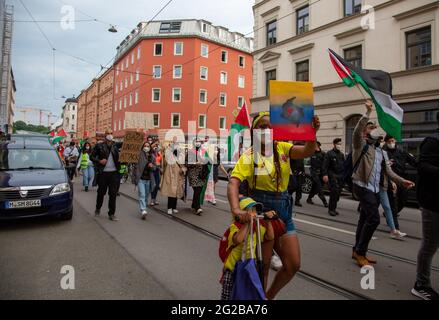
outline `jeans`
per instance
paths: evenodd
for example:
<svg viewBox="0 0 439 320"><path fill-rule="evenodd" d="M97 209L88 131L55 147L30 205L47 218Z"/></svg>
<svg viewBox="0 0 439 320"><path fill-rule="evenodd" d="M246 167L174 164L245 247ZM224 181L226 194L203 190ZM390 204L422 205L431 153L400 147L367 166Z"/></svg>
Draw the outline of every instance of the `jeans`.
<svg viewBox="0 0 439 320"><path fill-rule="evenodd" d="M422 221L423 237L421 247L418 254L417 261L417 285L420 286L431 287L430 274L431 270L431 266L433 257L437 250L439 246L439 212L434 212L426 209L422 209Z"/></svg>
<svg viewBox="0 0 439 320"><path fill-rule="evenodd" d="M140 212L146 211L147 209L148 198L150 193L151 181L149 180L139 180L138 185L138 190L139 202Z"/></svg>
<svg viewBox="0 0 439 320"><path fill-rule="evenodd" d="M365 256L367 252L370 241L375 231L380 223L380 218L378 209L380 204L380 200L379 193L375 193L363 187L360 187L354 184L354 191L358 196L360 200L361 210L357 228L356 233L356 242L353 249L357 254L361 256Z"/></svg>
<svg viewBox="0 0 439 320"><path fill-rule="evenodd" d="M392 210L387 192L380 188L380 194L379 192L380 198L380 202L385 214L387 224L391 230L391 231L395 230L395 225L393 217Z"/></svg>
<svg viewBox="0 0 439 320"><path fill-rule="evenodd" d="M86 187L90 187L94 178L94 168L93 166L89 166L84 169L81 169L83 174L83 186Z"/></svg>
<svg viewBox="0 0 439 320"><path fill-rule="evenodd" d="M152 190L151 195L152 200L155 200L157 196L160 186L160 169L157 169L153 171L153 175L155 183L155 188Z"/></svg>
<svg viewBox="0 0 439 320"><path fill-rule="evenodd" d="M100 210L103 204L104 197L108 189L109 199L108 207L110 211L108 212L109 216L113 216L115 214L116 206L116 202L117 190L120 183L119 173L115 171L113 172L103 172L99 174L97 179L98 183L97 198L96 205L96 209Z"/></svg>

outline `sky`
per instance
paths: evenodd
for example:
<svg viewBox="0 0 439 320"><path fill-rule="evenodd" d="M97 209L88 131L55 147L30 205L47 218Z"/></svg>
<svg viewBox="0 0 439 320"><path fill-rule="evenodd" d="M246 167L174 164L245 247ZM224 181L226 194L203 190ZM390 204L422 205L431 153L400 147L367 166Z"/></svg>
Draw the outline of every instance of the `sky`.
<svg viewBox="0 0 439 320"><path fill-rule="evenodd" d="M170 0L7 0L7 4L14 5L14 20L12 54L12 66L17 87L16 100L16 107L33 107L47 110L59 116L66 97L78 96L81 90L86 88L101 69L99 65L105 65L116 55L116 48L139 22L149 20ZM255 0L173 0L154 20L177 19L204 19L213 23L250 36L253 29L253 16L252 7ZM37 21L60 21L73 11L76 20L99 20L100 22L90 21L76 22L73 29L63 28L61 22L39 22L40 27L46 35L46 39L32 20L21 1ZM39 115L35 113L27 116L27 120L38 124ZM111 33L107 31L111 24L116 26L118 33ZM16 120L23 119L23 113L16 111ZM53 55L53 46L57 49ZM47 124L47 115L43 118ZM69 54L78 58L72 58Z"/></svg>

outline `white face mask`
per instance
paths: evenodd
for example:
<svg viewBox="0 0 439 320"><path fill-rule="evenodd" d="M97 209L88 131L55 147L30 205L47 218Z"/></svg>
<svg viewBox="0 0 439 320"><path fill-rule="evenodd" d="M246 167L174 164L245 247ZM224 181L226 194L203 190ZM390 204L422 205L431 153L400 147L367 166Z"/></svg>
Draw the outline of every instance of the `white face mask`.
<svg viewBox="0 0 439 320"><path fill-rule="evenodd" d="M146 152L150 152L150 148L149 147L145 147L142 149Z"/></svg>
<svg viewBox="0 0 439 320"><path fill-rule="evenodd" d="M388 148L391 149L395 149L396 148L396 144L395 143L394 143L387 144Z"/></svg>
<svg viewBox="0 0 439 320"><path fill-rule="evenodd" d="M107 135L106 138L107 141L113 141L113 136L111 135Z"/></svg>
<svg viewBox="0 0 439 320"><path fill-rule="evenodd" d="M380 136L380 132L379 129L373 129L370 133L370 137L374 140L378 140Z"/></svg>
<svg viewBox="0 0 439 320"><path fill-rule="evenodd" d="M342 150L342 146L340 145L335 145L335 148L340 151Z"/></svg>
<svg viewBox="0 0 439 320"><path fill-rule="evenodd" d="M88 146L87 145L86 150L89 150L91 148Z"/></svg>

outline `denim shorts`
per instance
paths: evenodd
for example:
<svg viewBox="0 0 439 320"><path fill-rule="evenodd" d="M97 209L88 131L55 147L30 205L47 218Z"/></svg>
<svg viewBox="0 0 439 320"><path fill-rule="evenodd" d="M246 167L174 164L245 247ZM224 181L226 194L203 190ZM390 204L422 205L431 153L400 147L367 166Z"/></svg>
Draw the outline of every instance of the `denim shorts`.
<svg viewBox="0 0 439 320"><path fill-rule="evenodd" d="M284 192L280 193L267 191L257 190L251 190L251 196L255 201L263 204L263 211L265 212L273 210L279 215L280 219L284 222L286 229L285 235L296 235L297 233L293 220L292 216L293 210L293 204L292 199L288 192Z"/></svg>

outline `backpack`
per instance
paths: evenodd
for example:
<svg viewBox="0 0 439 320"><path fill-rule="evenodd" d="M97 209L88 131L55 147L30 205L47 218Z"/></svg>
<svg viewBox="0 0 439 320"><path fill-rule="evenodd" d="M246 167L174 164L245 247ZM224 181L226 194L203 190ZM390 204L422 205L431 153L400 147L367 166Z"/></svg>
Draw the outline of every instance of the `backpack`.
<svg viewBox="0 0 439 320"><path fill-rule="evenodd" d="M233 245L228 248L228 240L230 233L230 226L224 233L219 245L219 256L222 262L225 263L232 250L237 246ZM241 228L242 224L236 221L235 220L234 224L236 227Z"/></svg>
<svg viewBox="0 0 439 320"><path fill-rule="evenodd" d="M350 152L346 158L343 164L343 182L352 190L353 186L353 182L352 177L353 175L357 170L363 157L368 151L369 146L367 143L363 148L362 152L360 156L355 164L353 164L353 152Z"/></svg>

